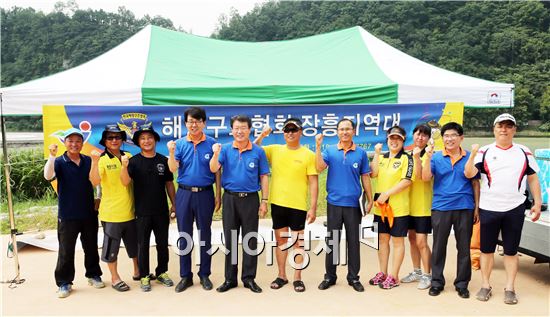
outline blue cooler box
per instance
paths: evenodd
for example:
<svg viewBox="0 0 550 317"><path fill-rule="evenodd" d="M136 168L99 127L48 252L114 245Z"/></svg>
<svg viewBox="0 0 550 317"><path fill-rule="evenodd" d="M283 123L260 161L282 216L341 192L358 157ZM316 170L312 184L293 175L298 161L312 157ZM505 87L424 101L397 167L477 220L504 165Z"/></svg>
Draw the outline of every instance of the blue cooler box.
<svg viewBox="0 0 550 317"><path fill-rule="evenodd" d="M542 204L548 204L548 201L550 189L550 149L536 149L535 152L535 158L540 170L539 174L539 178L541 186L542 198Z"/></svg>

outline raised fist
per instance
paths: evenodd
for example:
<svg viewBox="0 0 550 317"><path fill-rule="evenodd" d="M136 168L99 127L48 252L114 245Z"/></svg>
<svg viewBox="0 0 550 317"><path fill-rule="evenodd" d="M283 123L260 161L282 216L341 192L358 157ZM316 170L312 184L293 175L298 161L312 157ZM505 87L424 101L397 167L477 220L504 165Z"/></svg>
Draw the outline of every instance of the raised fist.
<svg viewBox="0 0 550 317"><path fill-rule="evenodd" d="M322 133L321 134L317 134L315 137L316 142L316 146L319 147L322 145L323 139L324 137Z"/></svg>
<svg viewBox="0 0 550 317"><path fill-rule="evenodd" d="M377 143L374 148L376 154L379 155L381 153L382 147L383 146L382 143Z"/></svg>
<svg viewBox="0 0 550 317"><path fill-rule="evenodd" d="M167 147L169 152L172 153L175 151L176 146L175 141L172 140L167 142Z"/></svg>
<svg viewBox="0 0 550 317"><path fill-rule="evenodd" d="M272 128L268 125L265 125L262 131L261 135L262 137L266 137L270 135L269 134L272 132Z"/></svg>
<svg viewBox="0 0 550 317"><path fill-rule="evenodd" d="M480 145L478 144L472 144L471 147L471 152L473 153L477 153L480 147Z"/></svg>
<svg viewBox="0 0 550 317"><path fill-rule="evenodd" d="M93 161L99 161L101 154L99 151L95 150L94 149L91 153L91 157Z"/></svg>
<svg viewBox="0 0 550 317"><path fill-rule="evenodd" d="M52 144L49 146L49 150L50 156L55 157L57 154L58 149L58 145L56 144Z"/></svg>
<svg viewBox="0 0 550 317"><path fill-rule="evenodd" d="M418 147L415 147L413 150L413 156L416 157L420 157L420 154L422 151L423 150Z"/></svg>
<svg viewBox="0 0 550 317"><path fill-rule="evenodd" d="M129 159L128 156L124 155L122 155L121 158L121 163L123 167L128 167L129 163Z"/></svg>
<svg viewBox="0 0 550 317"><path fill-rule="evenodd" d="M433 144L429 144L425 149L427 155L430 157L433 155L434 148Z"/></svg>
<svg viewBox="0 0 550 317"><path fill-rule="evenodd" d="M212 151L215 153L219 153L221 150L221 145L220 143L216 143L212 145Z"/></svg>

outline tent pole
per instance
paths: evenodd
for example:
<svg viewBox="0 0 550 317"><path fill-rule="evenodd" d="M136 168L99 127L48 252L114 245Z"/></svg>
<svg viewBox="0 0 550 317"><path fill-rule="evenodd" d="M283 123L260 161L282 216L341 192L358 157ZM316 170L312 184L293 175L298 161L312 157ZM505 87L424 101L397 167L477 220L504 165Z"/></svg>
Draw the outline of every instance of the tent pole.
<svg viewBox="0 0 550 317"><path fill-rule="evenodd" d="M20 279L20 269L18 257L17 242L16 240L17 230L15 227L15 220L13 208L13 204L11 188L11 184L10 171L11 167L9 161L7 149L6 128L5 116L3 114L3 108L2 93L0 93L0 113L1 129L2 139L3 157L4 171L6 183L7 195L8 208L10 225L10 232L11 240L8 245L8 256L10 252L13 253L13 257L15 262L15 271L16 275L14 279L12 280L5 281L5 283L16 284L21 284L24 280Z"/></svg>

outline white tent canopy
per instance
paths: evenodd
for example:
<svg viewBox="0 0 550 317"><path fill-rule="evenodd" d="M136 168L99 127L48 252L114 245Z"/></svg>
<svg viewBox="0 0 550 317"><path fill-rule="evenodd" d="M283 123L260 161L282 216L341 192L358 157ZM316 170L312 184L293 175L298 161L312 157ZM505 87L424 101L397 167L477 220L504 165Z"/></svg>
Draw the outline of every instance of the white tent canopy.
<svg viewBox="0 0 550 317"><path fill-rule="evenodd" d="M12 115L27 114L41 114L43 104L98 105L190 104L243 104L404 103L462 102L468 107L512 107L514 85L483 80L448 71L423 62L392 47L359 27L289 41L252 43L223 41L186 34L151 26L147 26L123 43L93 60L68 70L49 76L10 87L0 89L2 95L4 114ZM396 89L396 98L369 99L362 88L377 89L376 84L385 89ZM224 89L214 98L209 99L220 87ZM167 98L166 91L172 90L173 98ZM341 87L345 87L345 99L337 99L344 94ZM365 72L367 63L374 70ZM156 90L164 94L156 99ZM288 99L283 97L293 93L297 94ZM254 98L246 99L252 90ZM355 50L350 58L350 46ZM192 95L194 99L186 98L185 94ZM226 94L230 87L233 95Z"/></svg>

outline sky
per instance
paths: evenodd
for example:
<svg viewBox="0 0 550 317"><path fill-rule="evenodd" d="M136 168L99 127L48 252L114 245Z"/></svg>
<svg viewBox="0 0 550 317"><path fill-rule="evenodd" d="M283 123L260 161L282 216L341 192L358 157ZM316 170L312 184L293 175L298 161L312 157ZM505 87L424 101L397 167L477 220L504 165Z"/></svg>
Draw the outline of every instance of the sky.
<svg viewBox="0 0 550 317"><path fill-rule="evenodd" d="M220 15L225 14L228 16L232 8L236 9L239 14L243 15L252 10L255 4L266 2L266 0L75 0L80 9L102 9L109 12L117 12L118 7L123 6L127 9L133 12L136 18L140 18L147 14L153 17L158 15L171 19L175 27L180 27L187 32L197 35L205 36L209 36L215 31ZM14 6L23 7L30 7L48 13L52 11L55 3L60 0L2 0L0 4L2 8L9 9Z"/></svg>

